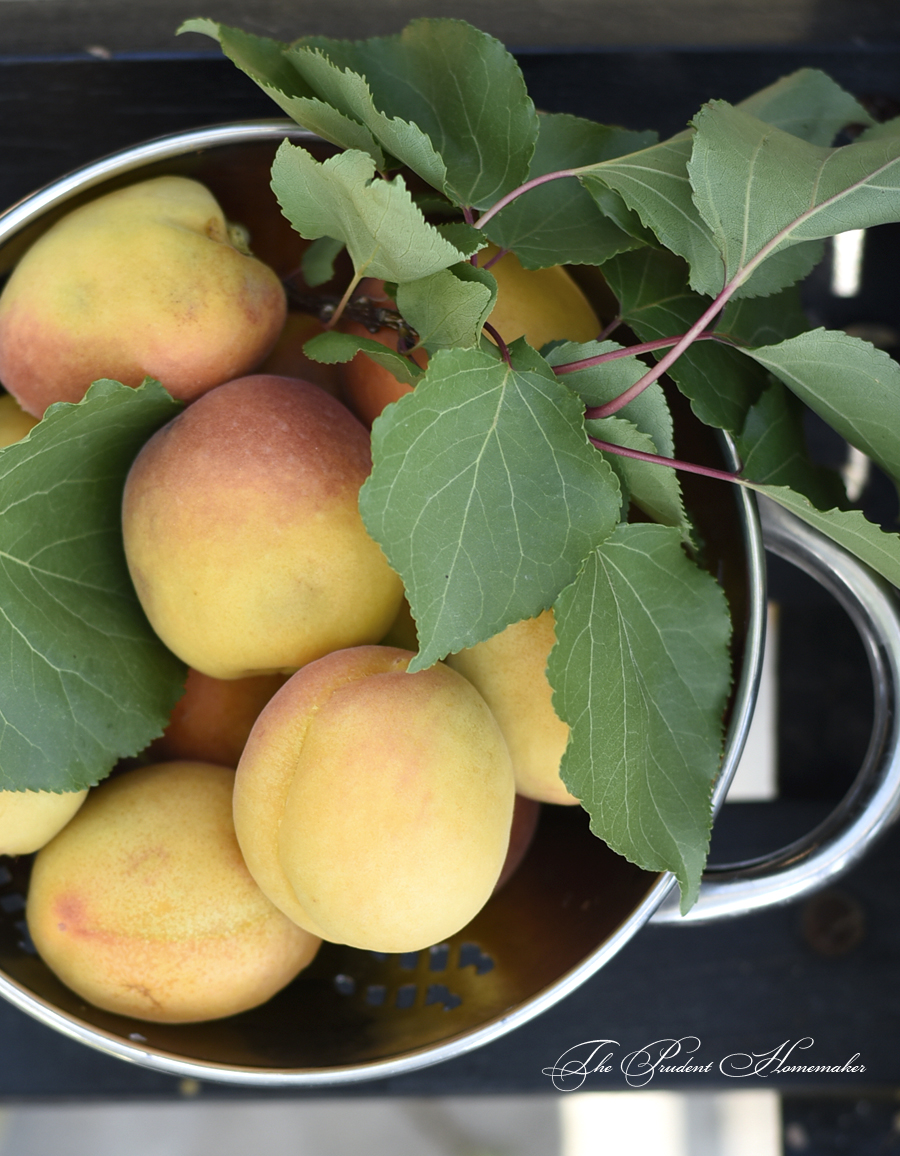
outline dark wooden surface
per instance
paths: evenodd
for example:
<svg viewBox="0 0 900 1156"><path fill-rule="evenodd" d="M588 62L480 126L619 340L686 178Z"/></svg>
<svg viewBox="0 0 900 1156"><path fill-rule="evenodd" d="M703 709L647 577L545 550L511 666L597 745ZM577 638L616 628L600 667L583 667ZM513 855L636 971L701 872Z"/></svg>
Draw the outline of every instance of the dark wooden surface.
<svg viewBox="0 0 900 1156"><path fill-rule="evenodd" d="M0 54L41 56L84 53L195 52L198 37L177 37L174 32L187 17L203 16L289 41L310 34L358 38L397 32L410 20L422 16L465 18L512 47L539 46L563 47L660 45L724 47L800 44L870 46L900 40L900 10L894 0L750 0L626 0L493 0L489 5L473 0L394 0L380 4L365 0L332 0L328 3L299 6L291 0L145 0L140 5L127 0L4 0L0 28Z"/></svg>
<svg viewBox="0 0 900 1156"><path fill-rule="evenodd" d="M786 1092L889 1093L900 1084L900 834L897 830L842 882L833 894L714 926L691 928L647 927L601 972L549 1012L495 1043L459 1059L400 1078L334 1090L270 1095L359 1096L552 1091L544 1071L568 1049L588 1038L614 1039L616 1059L657 1039L699 1038L695 1061L710 1071L656 1076L650 1087L682 1090L766 1086ZM45 182L123 145L177 129L273 113L270 103L224 61L182 59L0 61L0 204L9 204ZM843 613L805 580L777 564L772 571L773 592L782 607L781 801L732 805L717 826L714 855L729 858L770 849L813 825L847 787L865 746L870 706L865 660ZM836 51L524 53L521 58L533 94L541 107L674 132L711 95L736 99L801 64L823 67L852 90L887 103L900 101L900 50L853 47ZM101 1055L56 1034L6 1004L0 1004L0 1100L19 1102L68 1099L171 1098L197 1092L174 1079ZM810 304L828 322L900 326L895 279L898 236L887 230L873 255L864 294L850 303L831 300L821 287ZM865 1073L729 1078L719 1063L734 1054L761 1053L809 1037L815 1042L803 1055L807 1063L842 1065L857 1053ZM896 516L891 489L878 482L865 497L873 515L888 522ZM588 1077L585 1090L621 1090L627 1086L616 1065L611 1073ZM207 1084L200 1093L209 1097L258 1097L263 1093Z"/></svg>

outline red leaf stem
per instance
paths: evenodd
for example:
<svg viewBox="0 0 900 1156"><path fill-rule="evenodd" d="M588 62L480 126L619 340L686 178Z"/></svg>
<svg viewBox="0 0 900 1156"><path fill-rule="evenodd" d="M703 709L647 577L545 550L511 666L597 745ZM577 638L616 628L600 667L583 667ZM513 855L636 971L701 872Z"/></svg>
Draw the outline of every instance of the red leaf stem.
<svg viewBox="0 0 900 1156"><path fill-rule="evenodd" d="M731 472L684 461L631 449L606 442L589 435L590 442L597 448L604 451L645 462L661 465L715 479L744 485L744 479L740 478L739 471Z"/></svg>

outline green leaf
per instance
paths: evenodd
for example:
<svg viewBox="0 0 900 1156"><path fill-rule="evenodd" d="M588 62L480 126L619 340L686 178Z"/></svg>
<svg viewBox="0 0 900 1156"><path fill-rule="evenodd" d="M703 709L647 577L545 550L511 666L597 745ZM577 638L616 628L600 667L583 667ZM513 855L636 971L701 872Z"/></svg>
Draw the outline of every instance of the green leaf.
<svg viewBox="0 0 900 1156"><path fill-rule="evenodd" d="M522 339L511 346L512 367L492 348L437 351L417 388L388 409L373 425L373 470L361 493L360 508L368 529L404 581L422 647L411 669L423 669L444 656L490 637L511 622L538 615L574 577L585 555L608 535L618 520L620 497L615 474L589 444L583 428L581 401L555 377L542 359Z"/></svg>
<svg viewBox="0 0 900 1156"><path fill-rule="evenodd" d="M405 356L376 340L338 331L330 331L316 335L304 344L304 352L315 361L326 364L348 363L359 351L363 352L379 365L386 369L404 384L416 385L423 372L411 358Z"/></svg>
<svg viewBox="0 0 900 1156"><path fill-rule="evenodd" d="M664 391L658 383L653 383L609 419L590 419L585 423L589 435L616 445L665 457L674 457L673 419ZM692 527L684 508L679 478L676 470L605 451L600 451L618 475L626 497L657 522L679 528L686 543L692 543ZM624 357L563 374L565 382L577 392L587 407L600 406L618 397L644 375L645 365L635 358ZM624 349L613 341L584 343L563 343L554 347L546 357L553 367L576 363L580 360Z"/></svg>
<svg viewBox="0 0 900 1156"><path fill-rule="evenodd" d="M225 55L263 90L296 123L337 146L366 152L380 171L386 169L386 159L372 132L359 121L318 96L315 90L301 75L292 62L289 45L208 20L201 19L184 21L178 32L200 32L218 41Z"/></svg>
<svg viewBox="0 0 900 1156"><path fill-rule="evenodd" d="M794 269L790 247L822 239L850 229L865 228L900 218L900 141L894 136L858 142L834 149L807 143L719 100L706 106L694 120L696 135L689 170L697 204L724 264L726 284L737 282L743 295L765 295L785 285L785 268ZM721 271L698 279L694 269L691 283L702 291L715 295L723 284Z"/></svg>
<svg viewBox="0 0 900 1156"><path fill-rule="evenodd" d="M470 257L479 247L478 234L470 229L473 241L468 251L461 251L426 222L400 175L390 181L375 178L375 165L367 155L353 151L344 152L319 163L306 149L283 141L276 155L272 172L272 186L284 214L301 236L312 240L326 235L346 244L357 274L399 282L421 278Z"/></svg>
<svg viewBox="0 0 900 1156"><path fill-rule="evenodd" d="M227 57L253 79L274 87L286 94L313 96L312 90L305 85L285 57L286 44L270 38L257 36L239 29L205 18L184 20L177 30L177 34L193 32L205 35L217 41Z"/></svg>
<svg viewBox="0 0 900 1156"><path fill-rule="evenodd" d="M419 336L419 342L431 353L440 348L477 346L480 342L483 326L495 303L497 291L496 281L491 274L466 262L397 287L397 305L401 314Z"/></svg>
<svg viewBox="0 0 900 1156"><path fill-rule="evenodd" d="M786 486L805 495L820 509L832 508L846 502L846 495L838 475L812 461L808 454L804 429L805 408L798 398L784 387L781 382L773 378L759 400L750 410L743 430L736 440L736 447L742 464L741 475L755 482Z"/></svg>
<svg viewBox="0 0 900 1156"><path fill-rule="evenodd" d="M895 586L900 587L900 535L886 532L866 519L861 511L835 509L824 511L818 509L804 496L784 487L745 483L750 488L768 497L791 512L832 540L845 548Z"/></svg>
<svg viewBox="0 0 900 1156"><path fill-rule="evenodd" d="M802 301L800 286L793 285L772 296L761 298L743 298L728 301L715 327L715 333L742 348L777 343L787 338L793 338L809 329L809 325Z"/></svg>
<svg viewBox="0 0 900 1156"><path fill-rule="evenodd" d="M639 214L627 206L622 196L610 188L606 188L600 185L590 187L590 193L603 214L637 243L630 248L637 248L648 245L655 247L659 244L657 237L651 229L644 225Z"/></svg>
<svg viewBox="0 0 900 1156"><path fill-rule="evenodd" d="M606 451L600 451L618 476L623 489L632 503L656 522L679 529L684 542L690 546L692 540L692 527L685 511L679 480L675 469ZM590 436L613 445L660 456L660 451L650 436L640 430L632 423L618 416L586 421L586 427Z"/></svg>
<svg viewBox="0 0 900 1156"><path fill-rule="evenodd" d="M323 236L312 241L304 251L301 260L301 269L304 280L308 286L315 287L332 280L335 274L335 261L337 257L344 248L344 243L331 237Z"/></svg>
<svg viewBox="0 0 900 1156"><path fill-rule="evenodd" d="M325 41L325 49L309 47L303 42L297 42L287 50L287 57L301 76L329 107L334 108L355 123L362 124L380 145L384 155L406 165L436 188L443 188L446 183L446 166L427 135L417 126L399 117L388 116L376 109L374 97L365 77L349 68L343 68L334 63L327 54L333 42ZM396 163L386 161L383 167L398 167Z"/></svg>
<svg viewBox="0 0 900 1156"><path fill-rule="evenodd" d="M577 179L568 177L532 188L498 213L485 227L486 235L500 247L513 250L525 268L538 268L561 264L601 264L614 254L636 246L639 242L607 214ZM545 114L540 117L540 129L534 157L529 174L530 179L557 171L622 155L647 145L656 135L606 126L567 114Z"/></svg>
<svg viewBox="0 0 900 1156"><path fill-rule="evenodd" d="M896 480L900 478L900 366L887 354L867 342L840 331L816 329L777 344L743 351L775 374L789 389L847 440L869 456Z"/></svg>
<svg viewBox="0 0 900 1156"><path fill-rule="evenodd" d="M872 125L857 137L859 141L867 141L891 139L895 139L900 136L900 115L884 122Z"/></svg>
<svg viewBox="0 0 900 1156"><path fill-rule="evenodd" d="M339 148L358 151L368 155L379 172L385 172L389 166L388 160L369 129L352 119L338 112L327 102L316 99L285 96L271 87L262 85L263 89L279 106L289 116L299 125Z"/></svg>
<svg viewBox="0 0 900 1156"><path fill-rule="evenodd" d="M831 145L838 134L849 125L872 125L872 117L862 105L825 73L815 69L804 68L784 77L740 102L738 108L803 140L819 145Z"/></svg>
<svg viewBox="0 0 900 1156"><path fill-rule="evenodd" d="M604 275L619 300L621 319L645 342L680 336L698 320L711 302L689 289L687 267L680 258L666 251L648 248L616 257L604 266ZM690 399L693 411L705 424L735 432L742 430L748 410L768 383L768 374L730 346L707 340L694 342L667 371L682 393ZM805 321L796 290L790 288L782 294L756 302L729 302L715 331L735 344L758 341L764 334L768 340L778 340L803 328ZM668 351L663 348L653 355L658 359Z"/></svg>
<svg viewBox="0 0 900 1156"><path fill-rule="evenodd" d="M617 160L603 162L580 176L588 189L603 207L607 188L613 189L668 249L685 259L690 269L690 287L705 295L716 296L724 286L721 251L706 216L698 212L688 171L694 145L693 135L688 129L669 140ZM800 139L819 144L828 143L839 129L850 122L869 123L870 119L858 104L823 74L804 69L751 96L737 107L750 116L791 134L795 146ZM815 240L778 255L766 274L751 287L754 293L765 294L777 291L807 275L821 257L821 245ZM750 295L751 290L743 285L741 295ZM765 208L765 196L760 198L760 209Z"/></svg>
<svg viewBox="0 0 900 1156"><path fill-rule="evenodd" d="M399 35L354 42L310 37L296 43L304 48L319 49L338 67L365 77L377 108L388 117L399 118L426 134L447 170L443 189L457 204L486 208L526 180L537 131L537 116L515 59L499 41L461 20L424 18L411 21ZM395 140L388 148L399 148Z"/></svg>
<svg viewBox="0 0 900 1156"><path fill-rule="evenodd" d="M557 641L547 666L557 712L572 729L561 767L563 781L591 815L591 829L613 849L647 870L671 870L680 881L683 912L695 902L708 847L711 793L721 757L723 713L730 686L730 621L724 593L712 578L691 563L682 549L678 530L652 525L622 525L587 560L575 582L563 592L554 607Z"/></svg>
<svg viewBox="0 0 900 1156"><path fill-rule="evenodd" d="M135 755L160 733L184 687L185 668L156 638L141 610L127 571L121 537L121 490L131 462L146 439L181 409L156 381L134 390L110 381L95 382L81 404L54 404L26 439L0 450L0 634L6 658L0 671L0 789L68 791L80 790L103 779L120 757Z"/></svg>
<svg viewBox="0 0 900 1156"><path fill-rule="evenodd" d="M694 205L687 167L692 147L692 135L687 131L669 140L632 153L625 157L601 163L580 173L579 178L601 207L607 204L607 193L610 188L655 236L664 247L685 259L692 273L692 286L694 270L701 270L704 282L718 272L721 280L721 260L708 227Z"/></svg>
<svg viewBox="0 0 900 1156"><path fill-rule="evenodd" d="M596 365L584 367L561 375L568 386L577 392L586 407L600 406L620 396L644 375L647 366L634 357L622 357ZM674 456L673 421L664 391L658 382L650 385L618 412L618 416L625 418L653 440L657 453L670 457ZM572 365L582 360L604 355L626 349L614 341L594 342L584 343L563 342L555 346L546 355L548 363L555 368Z"/></svg>

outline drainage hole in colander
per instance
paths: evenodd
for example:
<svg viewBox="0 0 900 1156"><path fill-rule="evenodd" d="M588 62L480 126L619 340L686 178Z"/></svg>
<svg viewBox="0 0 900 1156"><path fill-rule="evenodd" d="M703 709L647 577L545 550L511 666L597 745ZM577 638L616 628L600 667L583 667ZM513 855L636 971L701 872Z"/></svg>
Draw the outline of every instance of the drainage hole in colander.
<svg viewBox="0 0 900 1156"><path fill-rule="evenodd" d="M470 966L474 967L476 974L483 974L493 969L494 965L493 959L483 951L477 943L471 942L465 942L460 945L458 966L460 969Z"/></svg>
<svg viewBox="0 0 900 1156"><path fill-rule="evenodd" d="M37 955L37 950L34 945L30 935L25 919L14 922L14 926L20 937L17 943L18 948L28 954L33 955Z"/></svg>
<svg viewBox="0 0 900 1156"><path fill-rule="evenodd" d="M360 989L363 1000L370 1007L394 1007L400 1009L411 1009L419 1003L421 992L424 1006L439 1006L449 1011L462 1003L462 997L442 983L407 982L395 986L383 983L369 983ZM447 942L430 947L425 956L420 952L401 953L393 956L380 952L367 952L369 960L383 965L393 959L398 968L408 972L427 968L426 974L447 971L450 964L451 947ZM459 945L456 966L457 970L472 968L476 975L486 974L494 968L494 960L476 943L468 941ZM360 986L355 976L342 972L333 977L334 988L341 996L355 995Z"/></svg>
<svg viewBox="0 0 900 1156"><path fill-rule="evenodd" d="M448 944L438 944L429 948L429 970L433 972L440 972L445 971L448 965L450 949Z"/></svg>
<svg viewBox="0 0 900 1156"><path fill-rule="evenodd" d="M407 983L399 986L396 993L394 1003L397 1008L406 1009L415 1005L417 993L417 985L413 983Z"/></svg>
<svg viewBox="0 0 900 1156"><path fill-rule="evenodd" d="M430 984L427 988L425 998L425 1006L438 1004L443 1006L445 1010L450 1010L458 1006L462 1003L462 997L450 991L445 984Z"/></svg>

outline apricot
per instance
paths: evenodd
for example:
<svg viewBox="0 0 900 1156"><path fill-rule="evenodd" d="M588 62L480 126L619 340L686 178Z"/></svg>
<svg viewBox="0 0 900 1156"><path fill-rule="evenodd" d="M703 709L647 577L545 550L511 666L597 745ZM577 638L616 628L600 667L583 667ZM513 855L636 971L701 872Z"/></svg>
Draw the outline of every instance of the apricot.
<svg viewBox="0 0 900 1156"><path fill-rule="evenodd" d="M323 325L311 314L293 311L288 313L284 327L273 348L256 370L260 373L301 378L319 386L335 397L340 397L342 393L340 366L313 361L304 351L305 342L325 331Z"/></svg>
<svg viewBox="0 0 900 1156"><path fill-rule="evenodd" d="M174 707L163 735L152 743L147 751L152 761L183 760L197 760L235 768L254 722L264 706L285 681L287 675L277 674L229 680L215 679L191 669L187 674L184 694Z"/></svg>
<svg viewBox="0 0 900 1156"><path fill-rule="evenodd" d="M59 793L44 791L5 791L0 791L0 855L20 855L33 853L50 841L71 819L81 806L88 794L87 790Z"/></svg>
<svg viewBox="0 0 900 1156"><path fill-rule="evenodd" d="M95 1006L120 1014L166 1023L189 1022L222 1017L260 1005L289 982L313 957L320 942L284 917L263 895L246 869L235 837L231 812L234 772L208 764L177 761L127 772L96 787L78 814L35 858L25 913L30 933L41 958L63 983Z"/></svg>
<svg viewBox="0 0 900 1156"><path fill-rule="evenodd" d="M322 938L368 950L399 952L418 950L448 937L466 925L487 901L499 877L508 849L515 790L508 751L492 714L470 683L442 663L411 675L407 670L412 653L391 647L366 646L332 653L295 673L262 711L248 740L236 774L234 802L235 827L247 865L265 894L290 918Z"/></svg>
<svg viewBox="0 0 900 1156"><path fill-rule="evenodd" d="M26 411L39 417L53 401L79 402L94 379L111 378L136 387L147 375L159 379L174 396L189 401L214 386L253 370L273 346L286 320L286 296L275 272L241 248L212 193L198 182L181 176L160 176L102 195L69 212L39 237L18 262L0 296L0 380Z"/></svg>
<svg viewBox="0 0 900 1156"><path fill-rule="evenodd" d="M489 267L499 286L496 302L488 320L507 344L523 336L536 350L553 340L589 341L598 336L602 326L586 296L564 267L558 266L535 270L524 269L513 252L508 252ZM369 426L386 406L412 390L411 386L400 382L386 369L377 365L365 353L359 353L343 367L344 391L349 407ZM387 327L371 334L361 323L347 320L340 328L359 336L366 336L396 349L397 332ZM394 307L384 291L383 283L372 279L360 285L364 294L387 307ZM492 244L479 254L479 262L484 265L499 251ZM423 368L427 363L427 352L418 349L413 357Z"/></svg>
<svg viewBox="0 0 900 1156"><path fill-rule="evenodd" d="M543 802L573 804L579 801L569 793L559 774L560 762L568 741L569 727L557 716L552 703L552 690L546 676L547 659L555 640L553 612L549 609L537 617L512 624L493 637L448 657L445 662L472 682L492 710L508 744L513 764L517 791L524 796Z"/></svg>
<svg viewBox="0 0 900 1156"><path fill-rule="evenodd" d="M122 501L125 554L137 593L152 627L167 646L190 666L213 678L227 679L291 671L333 650L380 640L395 618L403 595L402 583L364 527L358 509L358 493L371 468L369 434L341 403L316 386L294 379L259 374L228 383L202 396L145 444L129 472Z"/></svg>

